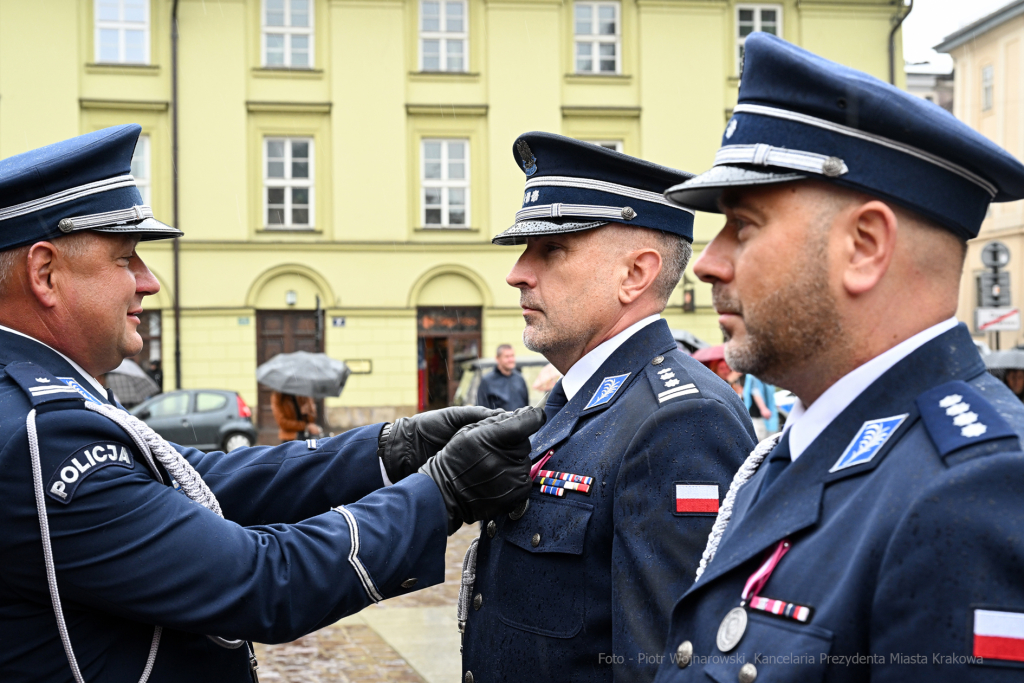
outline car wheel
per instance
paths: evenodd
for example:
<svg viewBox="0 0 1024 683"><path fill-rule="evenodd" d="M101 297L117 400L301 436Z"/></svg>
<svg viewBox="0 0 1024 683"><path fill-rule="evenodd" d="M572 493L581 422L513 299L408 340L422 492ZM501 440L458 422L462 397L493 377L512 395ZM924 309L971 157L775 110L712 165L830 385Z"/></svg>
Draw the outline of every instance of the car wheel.
<svg viewBox="0 0 1024 683"><path fill-rule="evenodd" d="M230 452L239 448L243 448L252 446L252 441L247 435L239 433L233 433L225 440L224 447L224 452Z"/></svg>

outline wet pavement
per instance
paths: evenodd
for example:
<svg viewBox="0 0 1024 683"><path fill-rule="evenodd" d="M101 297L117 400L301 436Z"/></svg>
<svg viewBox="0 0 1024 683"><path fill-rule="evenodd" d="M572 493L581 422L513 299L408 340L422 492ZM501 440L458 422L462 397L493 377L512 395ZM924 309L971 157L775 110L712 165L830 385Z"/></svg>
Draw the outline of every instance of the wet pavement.
<svg viewBox="0 0 1024 683"><path fill-rule="evenodd" d="M463 557L471 541L479 535L478 524L464 527L449 539L444 583L381 603L291 643L279 645L256 645L260 681L278 683L444 683L459 680L461 671L456 612Z"/></svg>

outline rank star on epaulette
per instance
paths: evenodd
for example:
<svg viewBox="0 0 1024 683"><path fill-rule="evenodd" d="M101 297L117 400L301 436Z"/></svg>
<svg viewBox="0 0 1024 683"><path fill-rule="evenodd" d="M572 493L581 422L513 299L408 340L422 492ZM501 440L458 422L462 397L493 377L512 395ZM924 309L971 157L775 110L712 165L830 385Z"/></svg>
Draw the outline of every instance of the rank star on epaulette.
<svg viewBox="0 0 1024 683"><path fill-rule="evenodd" d="M910 414L904 414L895 416L868 421L864 423L844 452L828 472L832 473L853 466L869 463Z"/></svg>

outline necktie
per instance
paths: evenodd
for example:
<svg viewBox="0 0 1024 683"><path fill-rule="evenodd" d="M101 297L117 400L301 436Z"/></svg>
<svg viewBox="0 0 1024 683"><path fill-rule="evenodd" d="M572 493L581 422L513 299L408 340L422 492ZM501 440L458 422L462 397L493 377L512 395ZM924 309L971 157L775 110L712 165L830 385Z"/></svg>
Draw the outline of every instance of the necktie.
<svg viewBox="0 0 1024 683"><path fill-rule="evenodd" d="M562 386L562 382L560 379L553 388L548 397L544 407L544 411L546 418L546 422L550 422L555 416L567 403L568 399Z"/></svg>
<svg viewBox="0 0 1024 683"><path fill-rule="evenodd" d="M757 498L762 497L771 485L792 461L789 445L789 433L787 431L768 457L767 467Z"/></svg>

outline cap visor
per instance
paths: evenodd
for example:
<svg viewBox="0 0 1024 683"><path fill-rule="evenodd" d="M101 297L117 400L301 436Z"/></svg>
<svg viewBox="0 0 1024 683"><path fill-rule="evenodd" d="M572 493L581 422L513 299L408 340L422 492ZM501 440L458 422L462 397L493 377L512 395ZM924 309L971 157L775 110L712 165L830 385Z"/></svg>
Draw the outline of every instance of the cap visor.
<svg viewBox="0 0 1024 683"><path fill-rule="evenodd" d="M582 222L566 221L560 222L534 220L518 222L492 239L492 244L508 246L526 243L528 237L576 232L587 230L607 225L609 221L596 221Z"/></svg>
<svg viewBox="0 0 1024 683"><path fill-rule="evenodd" d="M100 232L138 235L142 241L148 241L173 238L183 236L184 233L153 218L146 218L140 222L129 224L100 227L91 229Z"/></svg>
<svg viewBox="0 0 1024 683"><path fill-rule="evenodd" d="M678 205L712 213L721 213L718 202L723 190L730 187L773 184L803 179L807 176L791 172L776 172L753 170L737 166L722 165L717 166L683 183L674 186L665 191L665 197Z"/></svg>

